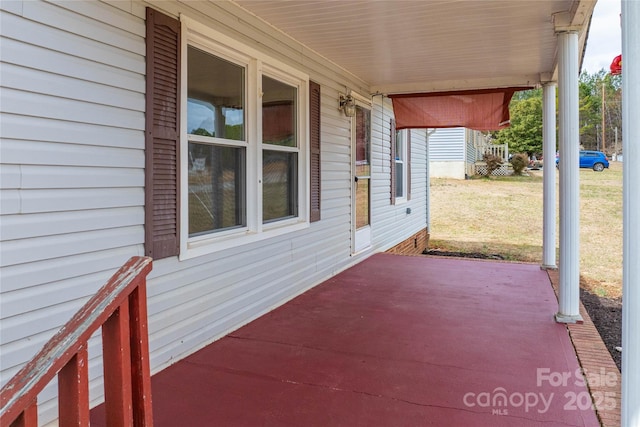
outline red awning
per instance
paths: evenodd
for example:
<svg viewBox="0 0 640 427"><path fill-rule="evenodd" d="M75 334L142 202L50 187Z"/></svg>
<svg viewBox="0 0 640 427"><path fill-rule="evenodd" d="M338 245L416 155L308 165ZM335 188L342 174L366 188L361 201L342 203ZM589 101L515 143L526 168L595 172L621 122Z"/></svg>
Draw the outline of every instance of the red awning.
<svg viewBox="0 0 640 427"><path fill-rule="evenodd" d="M517 87L519 88L507 88L429 93L400 94L390 95L392 99L397 129L412 128L435 128L464 127L480 131L499 130L509 125L509 104L514 92L531 88Z"/></svg>

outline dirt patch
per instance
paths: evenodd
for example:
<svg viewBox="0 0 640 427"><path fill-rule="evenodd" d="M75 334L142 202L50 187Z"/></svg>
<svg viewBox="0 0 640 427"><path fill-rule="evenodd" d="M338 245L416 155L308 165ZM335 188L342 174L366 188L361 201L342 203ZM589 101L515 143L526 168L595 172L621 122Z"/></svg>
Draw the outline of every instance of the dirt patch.
<svg viewBox="0 0 640 427"><path fill-rule="evenodd" d="M597 295L581 287L580 292L582 302L619 370L621 370L621 352L615 348L621 346L622 304L621 298L608 298ZM491 254L475 252L470 252L444 251L436 249L430 250L428 249L423 252L424 255L430 255L482 259L504 260L505 258L499 254ZM581 278L581 286L590 288L594 287L592 282L587 284L584 278Z"/></svg>
<svg viewBox="0 0 640 427"><path fill-rule="evenodd" d="M431 250L427 249L422 253L425 255L446 256L453 257L474 258L477 259L486 259L503 260L506 258L499 254L487 254L475 252L455 252L445 251L434 249Z"/></svg>

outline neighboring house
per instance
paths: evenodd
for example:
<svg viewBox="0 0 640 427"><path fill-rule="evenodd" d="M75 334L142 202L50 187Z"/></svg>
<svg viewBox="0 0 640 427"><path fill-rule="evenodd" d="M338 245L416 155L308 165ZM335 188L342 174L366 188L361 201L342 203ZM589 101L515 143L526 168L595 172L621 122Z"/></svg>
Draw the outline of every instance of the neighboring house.
<svg viewBox="0 0 640 427"><path fill-rule="evenodd" d="M465 129L461 127L445 128L437 129L429 137L429 169L430 177L435 178L447 178L464 179L466 172L466 154L467 150Z"/></svg>
<svg viewBox="0 0 640 427"><path fill-rule="evenodd" d="M557 30L583 28L591 15L594 2L566 0L495 5L487 15L485 2L353 2L147 1L52 1L0 1L2 54L0 255L1 295L0 375L3 385L130 256L147 254L155 258L148 282L149 341L151 372L157 372L376 252L391 250L408 241L417 253L427 236L428 190L427 133L422 125L401 125L399 105L413 93L467 89L470 94L443 97L459 111L481 99L499 103L498 118L489 115L492 127L504 123L505 99L557 68ZM406 29L431 31L423 22L436 9L448 18L433 24L438 39L464 49L442 60L407 39L395 37ZM103 399L99 340L89 342L91 399L96 404ZM55 419L55 382L39 396L43 421ZM499 50L461 30L486 31L497 41L509 32L510 43ZM465 145L456 147L455 160L464 175ZM340 98L356 104L351 118L344 114L352 109L338 106ZM475 20L455 26L462 12ZM411 37L435 41L434 35L420 33ZM362 27L351 25L361 19L373 24ZM554 25L552 17L561 12L563 17ZM317 52L324 47L332 59ZM586 32L581 30L580 43L584 45Z"/></svg>
<svg viewBox="0 0 640 427"><path fill-rule="evenodd" d="M479 152L478 147L483 145L487 140L486 136L481 132L460 127L452 128L441 128L429 135L429 157L430 177L437 178L444 178L465 179L466 176L474 175L476 173L475 166L478 160L482 160L481 154L478 159L477 153Z"/></svg>

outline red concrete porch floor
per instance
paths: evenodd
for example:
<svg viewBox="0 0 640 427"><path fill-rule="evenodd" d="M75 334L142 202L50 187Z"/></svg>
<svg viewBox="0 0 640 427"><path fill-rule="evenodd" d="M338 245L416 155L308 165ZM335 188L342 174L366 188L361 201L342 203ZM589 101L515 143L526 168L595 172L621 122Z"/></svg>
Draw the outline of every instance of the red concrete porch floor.
<svg viewBox="0 0 640 427"><path fill-rule="evenodd" d="M482 426L599 426L566 326L554 323L557 302L547 274L536 265L377 254L152 377L155 426ZM102 407L92 411L92 426L103 425Z"/></svg>

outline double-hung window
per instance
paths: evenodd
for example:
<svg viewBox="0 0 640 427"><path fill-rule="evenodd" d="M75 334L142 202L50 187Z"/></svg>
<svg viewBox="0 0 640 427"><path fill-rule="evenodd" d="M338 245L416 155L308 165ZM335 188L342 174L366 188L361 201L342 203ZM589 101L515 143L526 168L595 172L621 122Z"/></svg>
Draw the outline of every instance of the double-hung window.
<svg viewBox="0 0 640 427"><path fill-rule="evenodd" d="M395 149L395 171L396 175L395 180L395 189L396 203L407 200L407 196L406 192L407 190L407 137L408 129L405 129L397 131L395 141L396 146Z"/></svg>
<svg viewBox="0 0 640 427"><path fill-rule="evenodd" d="M248 143L245 130L246 118L245 94L246 66L235 63L193 46L187 46L187 135L188 203L188 236L194 237L247 226L246 200L246 164Z"/></svg>
<svg viewBox="0 0 640 427"><path fill-rule="evenodd" d="M411 197L411 133L410 129L406 129L396 130L395 119L391 119L390 124L390 150L391 156L390 168L391 172L390 181L390 203L393 205L409 201Z"/></svg>
<svg viewBox="0 0 640 427"><path fill-rule="evenodd" d="M269 223L287 218L294 218L298 216L298 162L299 144L297 131L298 123L298 88L272 77L263 74L262 80L262 223Z"/></svg>
<svg viewBox="0 0 640 427"><path fill-rule="evenodd" d="M181 213L181 257L191 257L259 240L306 227L309 221L307 196L308 164L308 76L253 49L214 31L188 18L183 18L182 57Z"/></svg>

